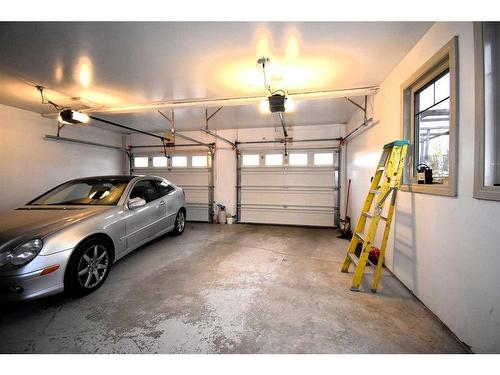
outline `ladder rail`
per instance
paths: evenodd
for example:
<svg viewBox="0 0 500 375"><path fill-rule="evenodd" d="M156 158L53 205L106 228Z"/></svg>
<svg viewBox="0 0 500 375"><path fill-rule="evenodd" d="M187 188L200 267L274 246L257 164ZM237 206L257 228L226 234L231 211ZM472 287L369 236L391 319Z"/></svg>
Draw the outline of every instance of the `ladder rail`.
<svg viewBox="0 0 500 375"><path fill-rule="evenodd" d="M406 154L407 150L407 145L405 145L401 148L400 159L400 163L397 174L395 184L395 189L392 194L390 207L387 215L386 224L382 238L379 257L374 274L371 291L376 292L379 284L382 268L383 263L385 258L385 253L391 226L394 215L395 210L395 206L397 198L397 194L401 183L403 169L405 165Z"/></svg>
<svg viewBox="0 0 500 375"><path fill-rule="evenodd" d="M349 245L345 259L341 269L342 272L348 272L350 265L353 264L356 266L352 282L351 290L358 290L362 281L367 262L375 267L375 272L371 291L375 292L378 286L385 254L387 243L394 214L397 195L400 186L408 145L408 141L396 141L385 146L371 182L370 188L367 195L351 241ZM384 220L385 224L380 251L379 259L375 265L368 259L372 244L377 234L378 227L380 220ZM387 201L389 196L391 196L389 209L386 217L382 216L383 209ZM355 254L355 251L359 244L362 243L361 252L357 258ZM367 220L370 219L367 232L363 235ZM374 213L369 211L374 204Z"/></svg>
<svg viewBox="0 0 500 375"><path fill-rule="evenodd" d="M380 219L380 214L376 214L370 221L369 227L366 239L363 243L358 264L356 267L351 288L353 290L358 290L362 281L366 265L372 245L376 235ZM385 170L385 180L380 189L380 193L376 201L375 206L378 209L383 209L384 204L388 195L393 191L391 184L397 167L399 163L396 166L393 156L395 150L392 148L388 158Z"/></svg>

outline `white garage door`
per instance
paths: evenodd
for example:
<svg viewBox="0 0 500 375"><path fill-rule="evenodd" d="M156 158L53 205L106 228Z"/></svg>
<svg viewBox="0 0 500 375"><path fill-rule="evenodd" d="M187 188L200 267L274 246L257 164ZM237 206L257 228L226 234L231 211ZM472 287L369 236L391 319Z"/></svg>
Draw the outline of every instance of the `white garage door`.
<svg viewBox="0 0 500 375"><path fill-rule="evenodd" d="M294 150L289 152L288 161L282 150L272 151L241 151L238 158L238 208L239 222L316 226L337 227L339 222L339 149Z"/></svg>
<svg viewBox="0 0 500 375"><path fill-rule="evenodd" d="M134 154L133 161L132 173L139 175L150 175L159 176L165 178L171 182L184 189L186 198L187 212L187 220L192 221L200 221L209 222L211 217L210 210L212 206L213 195L212 160L207 152L199 152L195 153L189 152L179 153L171 154L169 159L161 154Z"/></svg>

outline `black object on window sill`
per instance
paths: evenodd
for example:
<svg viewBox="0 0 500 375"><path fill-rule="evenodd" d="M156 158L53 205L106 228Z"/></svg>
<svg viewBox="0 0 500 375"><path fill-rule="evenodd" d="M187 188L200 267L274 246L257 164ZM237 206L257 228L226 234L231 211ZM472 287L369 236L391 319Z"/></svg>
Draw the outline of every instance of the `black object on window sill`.
<svg viewBox="0 0 500 375"><path fill-rule="evenodd" d="M430 167L425 164L420 164L418 165L417 166L417 180L418 184L431 184L433 183L432 170Z"/></svg>

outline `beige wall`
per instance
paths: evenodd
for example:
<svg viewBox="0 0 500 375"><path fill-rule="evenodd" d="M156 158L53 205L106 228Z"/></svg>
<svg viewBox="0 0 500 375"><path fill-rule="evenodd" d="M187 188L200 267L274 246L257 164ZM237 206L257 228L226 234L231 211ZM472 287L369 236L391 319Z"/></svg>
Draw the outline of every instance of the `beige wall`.
<svg viewBox="0 0 500 375"><path fill-rule="evenodd" d="M93 175L116 174L122 173L122 152L93 146L63 143L43 140L44 135L49 134L55 135L57 129L56 120L44 118L38 114L11 107L0 105L0 210L11 209L23 204L47 190L69 179ZM89 126L85 128L82 126L66 127L62 130L61 135L96 142L121 146L122 138L120 134Z"/></svg>
<svg viewBox="0 0 500 375"><path fill-rule="evenodd" d="M401 137L401 84L456 34L459 38L458 197L449 197L399 192L394 228L388 246L386 264L405 285L410 289L464 342L471 346L474 352L498 352L500 348L500 295L498 289L500 282L500 248L497 241L500 212L500 203L473 199L474 143L474 76L473 23L436 23L385 80L374 100L374 117L380 123L363 133L347 145L347 175L353 179L353 187L351 215L356 221L383 144ZM357 113L348 124L347 132L361 121Z"/></svg>

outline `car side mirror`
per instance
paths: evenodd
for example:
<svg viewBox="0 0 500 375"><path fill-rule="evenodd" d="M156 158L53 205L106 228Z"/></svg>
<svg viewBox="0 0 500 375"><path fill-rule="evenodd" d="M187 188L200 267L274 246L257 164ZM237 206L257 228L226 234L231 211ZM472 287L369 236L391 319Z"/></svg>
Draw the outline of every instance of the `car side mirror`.
<svg viewBox="0 0 500 375"><path fill-rule="evenodd" d="M131 199L130 199L127 205L130 210L134 210L138 208L142 207L146 205L146 201L142 198L140 197L136 197Z"/></svg>

